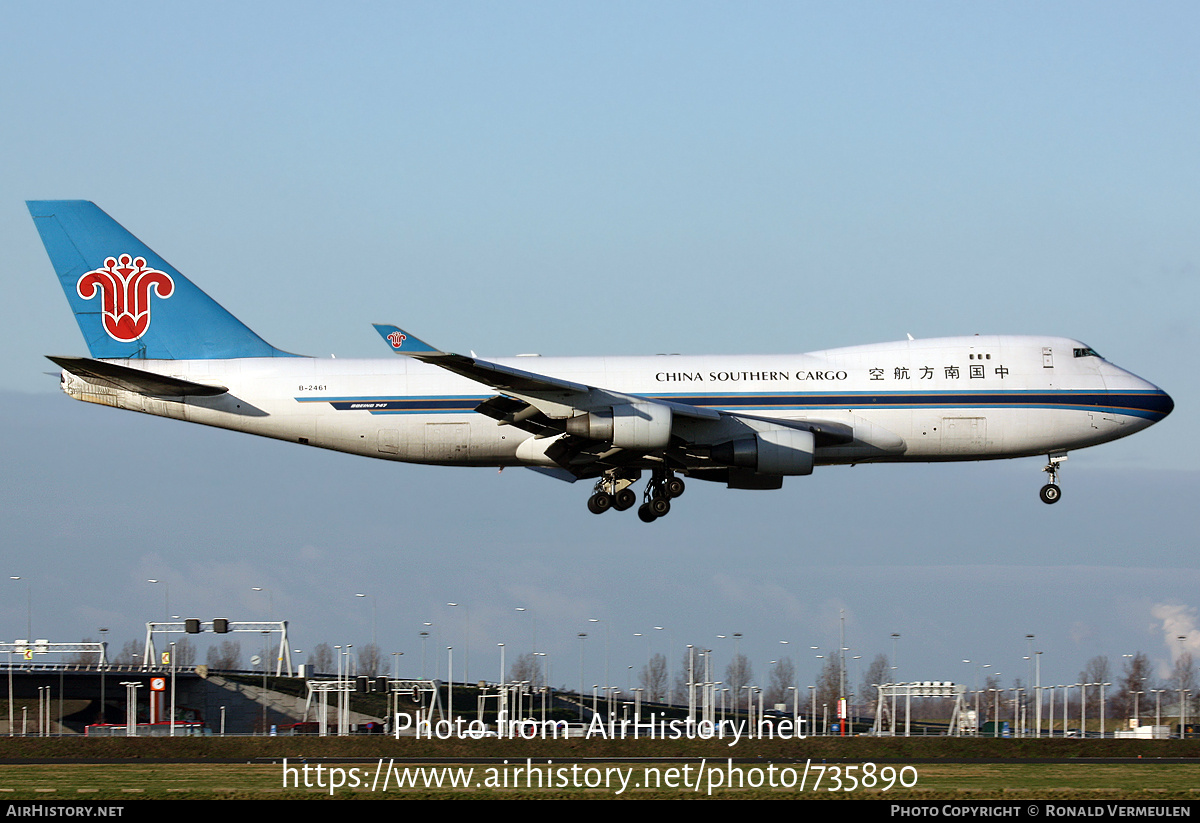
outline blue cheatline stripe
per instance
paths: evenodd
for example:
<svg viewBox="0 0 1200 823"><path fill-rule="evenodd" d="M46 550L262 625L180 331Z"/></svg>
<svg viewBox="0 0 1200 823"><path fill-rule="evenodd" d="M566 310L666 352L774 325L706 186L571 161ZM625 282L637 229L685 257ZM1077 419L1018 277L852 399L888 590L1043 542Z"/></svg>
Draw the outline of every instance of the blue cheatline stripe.
<svg viewBox="0 0 1200 823"><path fill-rule="evenodd" d="M871 409L1051 409L1089 411L1160 420L1172 410L1174 404L1164 392L1154 390L1121 392L1071 391L1051 392L1024 390L1003 392L908 392L886 393L857 392L775 393L695 394L673 393L648 397L696 406L733 411L771 410L814 411L830 409L862 410ZM297 397L297 403L326 402L338 410L368 411L374 414L461 413L473 411L487 396L337 397Z"/></svg>

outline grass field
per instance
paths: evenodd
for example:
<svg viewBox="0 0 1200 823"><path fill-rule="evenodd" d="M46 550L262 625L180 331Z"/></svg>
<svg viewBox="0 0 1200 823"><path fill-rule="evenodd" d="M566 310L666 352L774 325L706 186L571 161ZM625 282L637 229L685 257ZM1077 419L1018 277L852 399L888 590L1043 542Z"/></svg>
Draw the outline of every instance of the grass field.
<svg viewBox="0 0 1200 823"><path fill-rule="evenodd" d="M1200 800L1200 741L965 740L941 738L750 741L733 748L719 741L424 741L360 738L0 739L0 800L52 802L151 799L385 799L440 798L747 799L756 797L822 799Z"/></svg>
<svg viewBox="0 0 1200 823"><path fill-rule="evenodd" d="M556 766L564 771L557 777L544 762L534 761L548 786L530 788L528 775L511 766L481 763L450 767L440 764L407 764L392 767L427 774L452 768L471 781L468 787L395 786L371 785L376 763L327 763L320 776L311 765L310 784L306 789L302 772L295 772L299 787L284 789L281 764L147 763L96 764L62 763L0 766L0 799L45 801L163 799L402 799L446 797L641 799L773 798L838 799L989 799L1200 800L1197 766L1170 764L920 764L910 767L911 788L851 788L843 772L839 787L828 770L821 781L811 766L806 787L780 785L787 775L777 769L773 788L765 765L709 763L703 772L694 764L689 775L679 763L642 764L591 762L576 771L578 785L561 787L555 781L571 779L568 763ZM645 785L646 776L658 775L658 788ZM585 786L589 771L596 781L595 788ZM680 780L672 782L669 772L674 769Z"/></svg>

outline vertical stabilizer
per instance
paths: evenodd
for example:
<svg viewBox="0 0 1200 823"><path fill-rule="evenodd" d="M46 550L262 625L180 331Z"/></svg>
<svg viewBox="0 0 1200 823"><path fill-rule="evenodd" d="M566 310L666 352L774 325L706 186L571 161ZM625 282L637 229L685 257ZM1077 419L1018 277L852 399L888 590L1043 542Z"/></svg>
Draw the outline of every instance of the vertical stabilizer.
<svg viewBox="0 0 1200 823"><path fill-rule="evenodd" d="M90 201L28 201L28 207L93 358L102 359L127 358L148 359L217 359L255 357L292 356L268 344L97 206Z"/></svg>

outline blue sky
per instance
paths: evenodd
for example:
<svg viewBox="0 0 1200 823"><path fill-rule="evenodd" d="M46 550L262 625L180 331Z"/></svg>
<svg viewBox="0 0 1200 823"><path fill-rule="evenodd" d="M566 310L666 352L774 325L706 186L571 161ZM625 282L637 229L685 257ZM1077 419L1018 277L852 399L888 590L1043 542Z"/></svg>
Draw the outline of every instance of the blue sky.
<svg viewBox="0 0 1200 823"><path fill-rule="evenodd" d="M1091 655L1144 651L1167 663L1172 632L1197 621L1198 574L1192 528L1200 444L1195 433L1200 164L1200 60L1191 41L1200 13L1192 4L660 3L211 4L195 8L140 4L53 3L10 8L0 40L0 235L9 251L0 405L7 427L2 574L28 577L37 636L73 640L108 624L113 640L138 637L163 604L149 578L171 580L172 610L259 620L267 609L251 586L270 586L274 609L292 622L297 646L369 640L372 625L357 591L374 594L381 646L419 657L418 626L435 622L441 646L462 642L466 623L446 602L470 606L472 677L498 669L496 644L533 642L517 606L531 608L554 671L579 673L578 633L599 617L609 626L610 667L641 666L655 625L668 625L674 651L737 631L762 680L780 645L832 647L843 608L854 653L889 653L897 631L904 675L949 680L966 657L1019 676L1026 634L1036 633L1050 677L1073 678ZM1178 408L1166 422L1128 440L1071 455L1059 506L1038 503L1041 461L941 466L831 468L764 494L693 485L670 518L647 527L630 517L588 515L582 490L524 472L425 468L361 460L72 403L58 392L43 355L84 351L23 203L24 199L92 198L275 346L312 355L374 356L382 352L370 322L394 322L445 348L492 354L790 352L895 339L976 332L1072 335L1172 393ZM0 637L24 635L26 593L17 586L0 601ZM587 648L585 681L596 682L602 655ZM811 679L816 662L796 654L801 680Z"/></svg>

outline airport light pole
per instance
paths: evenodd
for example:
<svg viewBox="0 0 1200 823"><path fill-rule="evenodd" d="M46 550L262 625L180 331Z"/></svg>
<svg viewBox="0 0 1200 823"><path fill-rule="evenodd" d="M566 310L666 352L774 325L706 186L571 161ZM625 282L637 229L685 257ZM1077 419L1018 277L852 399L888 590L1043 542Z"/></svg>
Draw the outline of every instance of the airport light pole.
<svg viewBox="0 0 1200 823"><path fill-rule="evenodd" d="M818 726L816 722L816 687L815 686L808 686L810 691L811 703L809 722L811 735L816 736L818 731Z"/></svg>
<svg viewBox="0 0 1200 823"><path fill-rule="evenodd" d="M1081 736L1086 739L1087 736L1086 723L1086 687L1091 684L1083 682L1076 685L1079 685L1081 692Z"/></svg>
<svg viewBox="0 0 1200 823"><path fill-rule="evenodd" d="M993 692L993 737L999 737L999 695L1002 689L998 688L989 689Z"/></svg>
<svg viewBox="0 0 1200 823"><path fill-rule="evenodd" d="M532 632L532 641L530 651L532 653L537 651L537 640L536 617L532 610L527 607L515 607L515 611L529 614L531 620Z"/></svg>
<svg viewBox="0 0 1200 823"><path fill-rule="evenodd" d="M1180 683L1179 718L1180 740L1185 740L1185 718L1186 714L1185 705L1185 691L1184 682L1185 672L1180 667ZM1182 644L1186 642L1186 635L1180 635L1176 637ZM1183 653L1181 648L1181 660Z"/></svg>
<svg viewBox="0 0 1200 823"><path fill-rule="evenodd" d="M175 737L176 693L176 661L175 652L176 642L171 641L169 645L170 649L171 677L170 729L170 736Z"/></svg>
<svg viewBox="0 0 1200 823"><path fill-rule="evenodd" d="M550 664L548 652L534 652L534 656L543 658L542 686L543 696L543 708L546 704L546 697L552 696L552 691L550 675ZM543 709L543 722L545 719L545 709Z"/></svg>
<svg viewBox="0 0 1200 823"><path fill-rule="evenodd" d="M893 683L897 682L898 674L898 659L897 642L901 635L900 633L892 633L891 636L893 648L893 653L891 669L892 672L891 677Z"/></svg>
<svg viewBox="0 0 1200 823"><path fill-rule="evenodd" d="M8 652L8 704L9 726L10 730L9 737L15 736L15 731L14 724L15 720L14 715L14 700L12 660L12 653L11 648Z"/></svg>
<svg viewBox="0 0 1200 823"><path fill-rule="evenodd" d="M1044 653L1038 650L1035 654L1035 691L1037 704L1036 705L1036 730L1035 735L1037 739L1040 739L1042 712L1042 692L1040 682L1040 656Z"/></svg>
<svg viewBox="0 0 1200 823"><path fill-rule="evenodd" d="M1106 703L1105 696L1105 687L1112 684L1108 682L1101 682L1100 684L1100 736L1102 740L1105 736Z"/></svg>
<svg viewBox="0 0 1200 823"><path fill-rule="evenodd" d="M262 716L263 736L268 735L267 722L266 706L267 694L267 681L268 659L267 654L269 631L263 631L263 656L262 660L263 672L263 687Z"/></svg>
<svg viewBox="0 0 1200 823"><path fill-rule="evenodd" d="M271 591L264 587L255 586L251 587L252 591L259 592L265 592L268 596L268 604L267 621L271 620L273 617L273 595Z"/></svg>
<svg viewBox="0 0 1200 823"><path fill-rule="evenodd" d="M850 714L852 720L858 716L854 711L855 705L852 701L848 707L848 714ZM862 659L862 655L856 655L851 657L851 661L858 661ZM857 699L862 696L852 692L852 695ZM856 667L856 675L859 670L859 664L854 664ZM851 688L854 688L853 683L854 678L852 676L851 681ZM851 730L853 730L853 723L851 723Z"/></svg>
<svg viewBox="0 0 1200 823"><path fill-rule="evenodd" d="M1048 733L1048 737L1053 738L1054 712L1054 687L1049 687L1049 700Z"/></svg>
<svg viewBox="0 0 1200 823"><path fill-rule="evenodd" d="M1069 691L1072 685L1068 684L1061 684L1062 692L1063 696L1062 700L1063 706L1062 737L1066 739L1068 730L1069 718Z"/></svg>
<svg viewBox="0 0 1200 823"><path fill-rule="evenodd" d="M702 719L712 722L713 718L713 691L715 684L712 678L711 661L712 649L706 648L701 650L704 657L705 667L705 674L702 710Z"/></svg>
<svg viewBox="0 0 1200 823"><path fill-rule="evenodd" d="M690 643L688 645L688 720L695 722L696 718L696 647Z"/></svg>
<svg viewBox="0 0 1200 823"><path fill-rule="evenodd" d="M26 643L32 643L33 639L31 627L31 615L32 609L31 605L32 601L31 596L31 579L19 576L10 576L10 580L19 581L24 579L27 585L27 633Z"/></svg>
<svg viewBox="0 0 1200 823"><path fill-rule="evenodd" d="M673 683L671 677L671 655L673 652L673 641L668 632L667 653L665 656L667 665L666 676L667 680L666 687L666 693L664 697L664 703L673 704ZM657 631L666 631L665 627L661 626L652 627Z"/></svg>
<svg viewBox="0 0 1200 823"><path fill-rule="evenodd" d="M158 579L149 579L146 581L152 584L157 584L161 583L164 587L164 622L170 620L169 597L169 583L164 580Z"/></svg>
<svg viewBox="0 0 1200 823"><path fill-rule="evenodd" d="M106 636L109 629L106 627L100 627L99 631L102 637L101 646L102 646L101 661L101 699L99 715L99 723L104 726L106 713L105 700L105 686L107 665L106 640ZM10 655L10 666L11 664L11 653Z"/></svg>
<svg viewBox="0 0 1200 823"><path fill-rule="evenodd" d="M605 687L606 689L611 686L609 674L609 626L607 621L604 621L605 635L604 675ZM589 618L587 622L594 623L598 623L603 622L597 618ZM611 700L610 702L610 711L611 709Z"/></svg>
<svg viewBox="0 0 1200 823"><path fill-rule="evenodd" d="M635 632L633 636L636 638L646 637L644 652L646 663L645 665L647 668L642 670L648 673L648 669L650 658L650 645L648 636L640 632ZM631 687L631 678L627 683L627 687ZM628 667L632 670L632 666Z"/></svg>
<svg viewBox="0 0 1200 823"><path fill-rule="evenodd" d="M1014 687L1013 706L1014 714L1013 714L1015 737L1020 738L1024 737L1023 718L1022 709L1024 708L1023 703L1023 697L1024 687Z"/></svg>
<svg viewBox="0 0 1200 823"><path fill-rule="evenodd" d="M580 719L583 719L585 710L584 701L584 642L588 635L584 632L579 632L577 636L580 642L579 646L580 674L578 696Z"/></svg>
<svg viewBox="0 0 1200 823"><path fill-rule="evenodd" d="M840 616L840 660L841 664L840 681L840 690L839 697L843 698L847 698L845 653L847 650L845 643L845 628L844 609L839 610ZM840 731L844 734L845 722L840 723Z"/></svg>
<svg viewBox="0 0 1200 823"><path fill-rule="evenodd" d="M425 629L419 632L422 642L422 656L421 675L422 679L426 679L426 658L427 642L431 633ZM425 623L426 626L431 626L431 623Z"/></svg>
<svg viewBox="0 0 1200 823"><path fill-rule="evenodd" d="M374 594L370 595L372 607L372 644L377 647L377 629L376 606L376 599ZM356 593L355 598L366 598L369 596L364 593Z"/></svg>
<svg viewBox="0 0 1200 823"><path fill-rule="evenodd" d="M469 683L469 637L470 633L469 608L462 604L455 602L449 602L447 605L451 607L460 607L464 609L465 629L464 676L464 683Z"/></svg>
<svg viewBox="0 0 1200 823"><path fill-rule="evenodd" d="M1036 677L1033 671L1036 665L1036 661L1032 647L1035 635L1031 633L1024 636L1026 637L1028 649L1028 654L1025 658L1028 662L1026 683L1035 682L1034 696L1037 697L1036 684ZM1022 729L1022 736L1024 736L1024 729ZM1035 709L1035 715L1038 713Z"/></svg>

